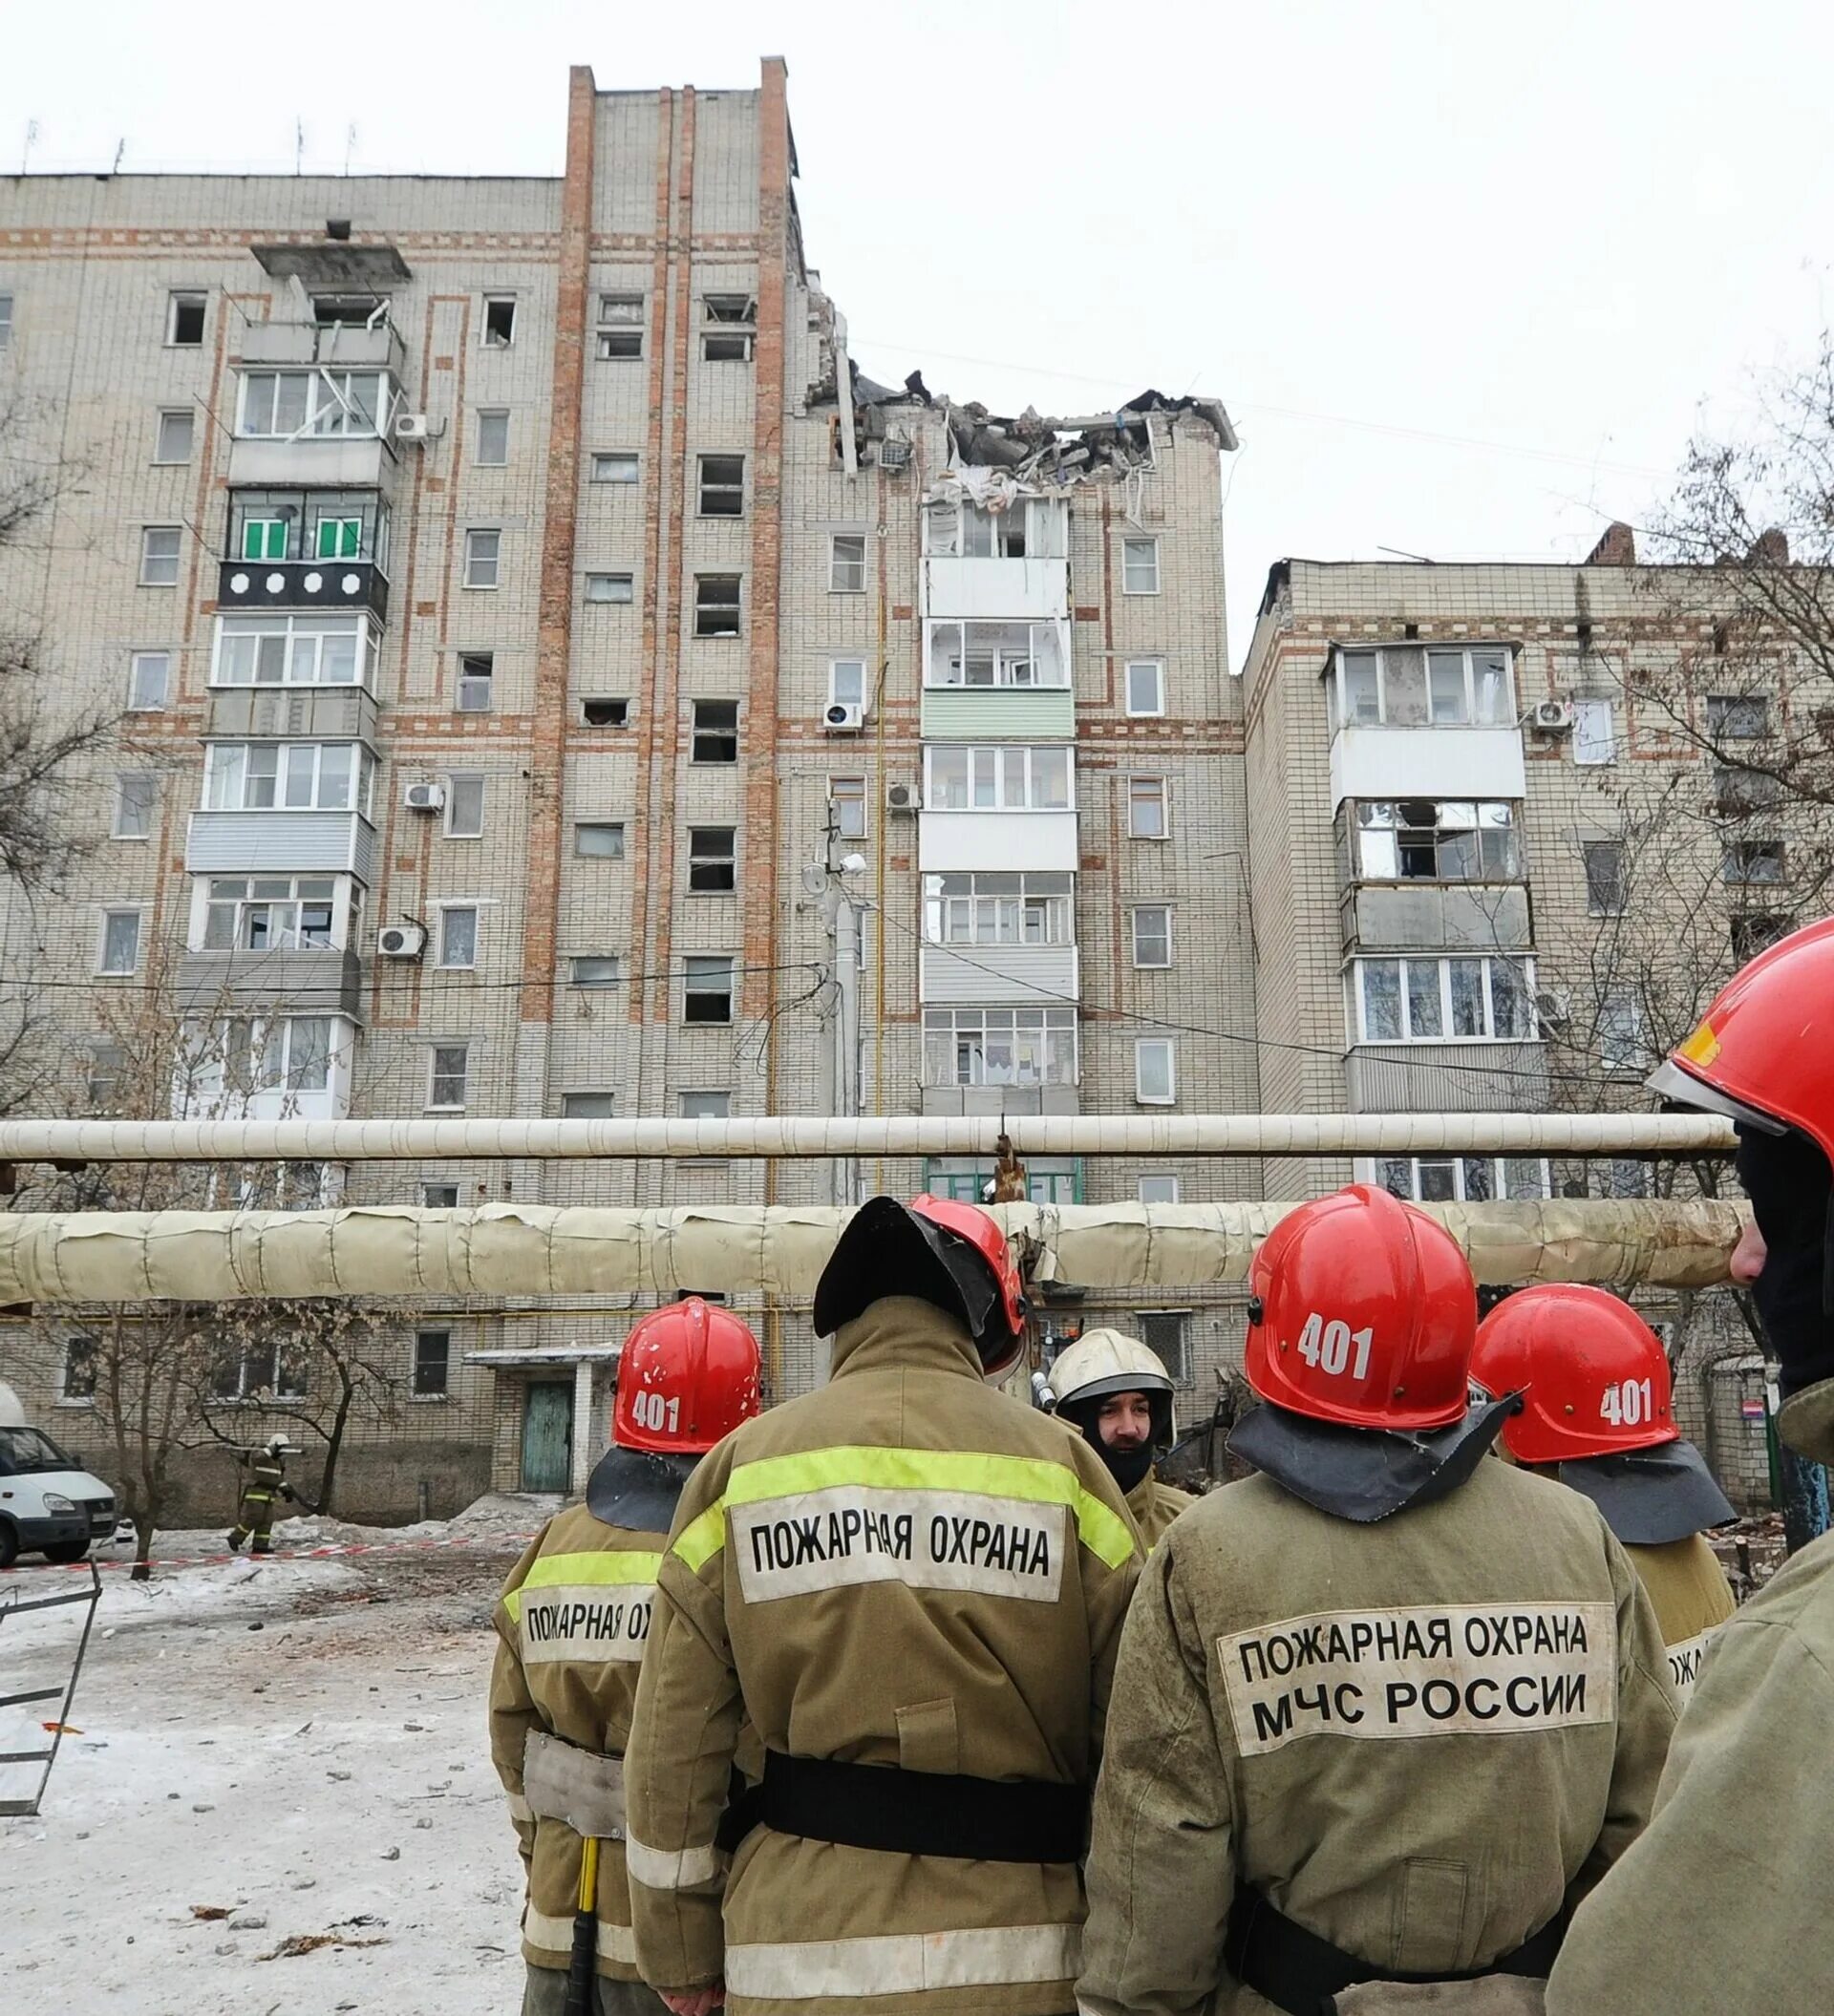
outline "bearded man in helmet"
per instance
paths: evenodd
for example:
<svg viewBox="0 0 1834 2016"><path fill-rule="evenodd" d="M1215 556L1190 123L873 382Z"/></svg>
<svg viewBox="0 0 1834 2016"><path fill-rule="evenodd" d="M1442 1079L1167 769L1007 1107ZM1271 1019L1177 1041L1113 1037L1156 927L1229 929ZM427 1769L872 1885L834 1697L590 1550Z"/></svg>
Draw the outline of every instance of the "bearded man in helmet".
<svg viewBox="0 0 1834 2016"><path fill-rule="evenodd" d="M1357 1185L1288 1214L1255 1254L1245 1371L1264 1403L1237 1425L1230 1447L1263 1473L1207 1495L1172 1525L1145 1570L1123 1634L1088 1870L1091 1905L1077 2001L1086 2016L1227 2016L1416 2006L1397 1984L1469 1984L1435 1991L1433 2009L1530 2005L1555 1954L1567 1903L1621 1854L1644 1823L1675 1714L1649 1599L1595 1508L1580 1496L1483 1456L1514 1398L1467 1406L1467 1369L1476 1327L1476 1288L1461 1251L1439 1223L1382 1191Z"/></svg>
<svg viewBox="0 0 1834 2016"><path fill-rule="evenodd" d="M1834 1989L1834 1916L1828 1909L1829 1868L1834 1866L1834 1808L1823 1764L1826 1730L1834 1726L1834 1534L1806 1545L1720 1629L1709 1649L1663 1776L1650 1831L1578 1914L1549 1988L1548 2008L1560 2016L1704 2016L1823 2009ZM1738 1169L1756 1218L1732 1258L1732 1279L1750 1288L1780 1369L1780 1434L1812 1461L1834 1462L1834 1219L1829 1170L1834 1164L1834 920L1784 937L1742 969L1708 1008L1702 1024L1650 1081L1667 1100L1732 1117L1738 1132Z"/></svg>
<svg viewBox="0 0 1834 2016"><path fill-rule="evenodd" d="M1522 1391L1524 1407L1503 1424L1502 1445L1514 1461L1542 1471L1591 1498L1625 1549L1653 1602L1668 1653L1671 1685L1683 1704L1691 1693L1708 1641L1736 1608L1732 1590L1702 1531L1737 1517L1696 1450L1681 1436L1673 1419L1671 1369L1660 1340L1630 1304L1595 1285L1562 1284L1528 1287L1503 1300L1480 1325L1471 1366L1472 1381L1493 1396Z"/></svg>
<svg viewBox="0 0 1834 2016"><path fill-rule="evenodd" d="M693 1297L642 1317L620 1351L610 1446L588 1478L586 1501L551 1518L510 1574L496 1610L497 1646L489 1715L493 1759L505 1788L525 1868L527 1894L522 1930L526 1974L522 2016L561 2016L576 1937L593 1942L597 2016L661 2016L662 2005L638 1977L624 1861L625 1800L623 1757L652 1610L657 1569L679 1498L699 1456L734 1427L759 1412L759 1350L754 1334L735 1314Z"/></svg>
<svg viewBox="0 0 1834 2016"><path fill-rule="evenodd" d="M1089 1331L1061 1351L1052 1368L1051 1384L1056 1395L1056 1410L1096 1451L1124 1496L1148 1552L1193 1498L1160 1480L1154 1470L1155 1452L1170 1446L1174 1432L1173 1383L1162 1362L1143 1342L1106 1326Z"/></svg>
<svg viewBox="0 0 1834 2016"><path fill-rule="evenodd" d="M870 2011L872 2016L1064 2016L1071 2008L1084 1899L1078 1865L1116 1647L1138 1569L1140 1544L1118 1488L1093 1451L1028 1405L989 1388L1020 1355L1026 1311L1016 1263L995 1221L977 1207L922 1197L908 1206L882 1196L853 1213L816 1288L814 1326L834 1340L831 1382L745 1425L708 1457L685 1495L658 1577L656 1612L627 1762L629 1866L639 1964L678 2016L698 2016L723 1999L733 2016ZM741 1711L765 1746L762 1784L727 1874L719 1826Z"/></svg>

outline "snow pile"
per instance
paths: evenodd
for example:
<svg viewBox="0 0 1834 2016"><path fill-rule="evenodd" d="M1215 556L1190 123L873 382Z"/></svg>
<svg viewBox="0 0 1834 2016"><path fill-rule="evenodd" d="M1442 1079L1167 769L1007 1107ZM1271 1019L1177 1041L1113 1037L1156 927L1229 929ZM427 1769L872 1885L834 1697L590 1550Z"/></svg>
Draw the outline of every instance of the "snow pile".
<svg viewBox="0 0 1834 2016"><path fill-rule="evenodd" d="M494 1493L484 1495L449 1522L446 1530L455 1536L473 1535L532 1536L562 1508L565 1500L558 1495Z"/></svg>

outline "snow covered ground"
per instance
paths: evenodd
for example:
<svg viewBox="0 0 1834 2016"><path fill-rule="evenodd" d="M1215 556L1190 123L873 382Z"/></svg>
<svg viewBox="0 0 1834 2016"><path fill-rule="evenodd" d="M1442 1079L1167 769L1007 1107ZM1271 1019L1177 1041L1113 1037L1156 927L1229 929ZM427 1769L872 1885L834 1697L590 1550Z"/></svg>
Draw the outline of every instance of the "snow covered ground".
<svg viewBox="0 0 1834 2016"><path fill-rule="evenodd" d="M487 1748L484 1715L494 1592L544 1507L486 1502L465 1527L414 1529L405 1537L301 1519L275 1529L277 1546L468 1534L471 1545L161 1570L145 1585L109 1570L86 1666L41 1817L0 1819L0 2007L10 2016L59 2016L106 2006L113 2016L494 2016L519 2007L521 1867ZM73 1571L25 1567L0 1577L0 1696L55 1679L82 1613L78 1605L5 1620L9 1600L82 1585ZM0 1751L34 1747L54 1705L0 1710ZM163 1535L157 1555L222 1550L222 1535ZM30 1789L17 1767L1 1767L0 1795Z"/></svg>

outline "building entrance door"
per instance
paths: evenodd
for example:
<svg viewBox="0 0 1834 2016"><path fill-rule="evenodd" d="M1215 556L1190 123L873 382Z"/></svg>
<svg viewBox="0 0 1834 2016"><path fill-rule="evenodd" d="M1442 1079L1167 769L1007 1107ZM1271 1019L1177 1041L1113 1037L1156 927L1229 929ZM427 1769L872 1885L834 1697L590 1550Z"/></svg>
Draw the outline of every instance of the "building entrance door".
<svg viewBox="0 0 1834 2016"><path fill-rule="evenodd" d="M522 1450L522 1490L532 1493L565 1493L569 1487L572 1433L573 1390L571 1383L532 1383L527 1387Z"/></svg>

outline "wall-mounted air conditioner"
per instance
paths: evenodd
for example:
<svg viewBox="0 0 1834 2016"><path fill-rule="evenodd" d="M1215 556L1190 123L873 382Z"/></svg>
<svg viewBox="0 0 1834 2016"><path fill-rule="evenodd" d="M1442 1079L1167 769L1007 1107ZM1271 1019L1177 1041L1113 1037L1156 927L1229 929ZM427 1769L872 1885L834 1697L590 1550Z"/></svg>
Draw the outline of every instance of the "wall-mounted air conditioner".
<svg viewBox="0 0 1834 2016"><path fill-rule="evenodd" d="M1571 702L1564 700L1547 700L1537 703L1531 712L1532 725L1538 732L1556 732L1568 731L1573 727L1574 711Z"/></svg>
<svg viewBox="0 0 1834 2016"><path fill-rule="evenodd" d="M417 924L401 923L383 926L378 930L376 944L378 956L388 959L402 960L417 959L423 954L427 936L425 928Z"/></svg>
<svg viewBox="0 0 1834 2016"><path fill-rule="evenodd" d="M918 812L921 808L921 796L917 786L908 782L891 782L886 789L886 809L895 814Z"/></svg>
<svg viewBox="0 0 1834 2016"><path fill-rule="evenodd" d="M826 732L835 734L859 732L863 727L864 715L863 707L857 703L836 702L827 707L823 712L821 725Z"/></svg>
<svg viewBox="0 0 1834 2016"><path fill-rule="evenodd" d="M444 784L435 781L422 781L407 784L403 794L404 808L414 812L432 813L440 811L446 803L446 792Z"/></svg>

